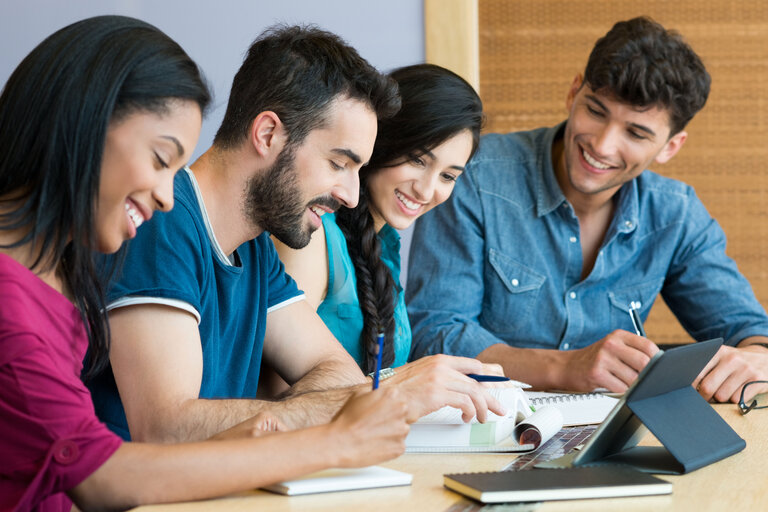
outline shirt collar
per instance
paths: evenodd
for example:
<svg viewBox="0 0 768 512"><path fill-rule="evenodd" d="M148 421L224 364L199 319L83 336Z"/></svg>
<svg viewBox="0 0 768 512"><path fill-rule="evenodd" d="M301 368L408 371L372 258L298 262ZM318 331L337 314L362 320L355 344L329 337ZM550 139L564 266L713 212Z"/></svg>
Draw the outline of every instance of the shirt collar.
<svg viewBox="0 0 768 512"><path fill-rule="evenodd" d="M553 142L557 135L561 134L564 129L565 121L546 131L542 143L539 147L537 157L539 169L544 171L535 173L536 187L536 213L537 217L545 216L553 211L566 201L566 199L557 181L552 163L552 148Z"/></svg>
<svg viewBox="0 0 768 512"><path fill-rule="evenodd" d="M618 232L625 233L629 233L635 230L639 222L639 192L638 183L641 175L624 184L618 192L618 201L615 216L615 225Z"/></svg>

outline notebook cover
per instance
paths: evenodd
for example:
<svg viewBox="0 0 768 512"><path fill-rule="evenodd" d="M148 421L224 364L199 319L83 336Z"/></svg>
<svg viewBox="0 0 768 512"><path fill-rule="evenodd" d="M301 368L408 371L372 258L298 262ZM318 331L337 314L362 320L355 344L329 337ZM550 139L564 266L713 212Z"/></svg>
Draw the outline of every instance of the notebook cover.
<svg viewBox="0 0 768 512"><path fill-rule="evenodd" d="M624 466L605 465L603 466L586 466L566 469L510 471L502 472L452 474L444 475L444 486L483 503L522 502L652 495L672 493L672 484L656 477Z"/></svg>
<svg viewBox="0 0 768 512"><path fill-rule="evenodd" d="M263 488L265 490L290 496L297 495L371 488L410 485L413 478L411 474L398 471L378 466L371 466L357 469L330 469L310 474L294 480L277 483Z"/></svg>

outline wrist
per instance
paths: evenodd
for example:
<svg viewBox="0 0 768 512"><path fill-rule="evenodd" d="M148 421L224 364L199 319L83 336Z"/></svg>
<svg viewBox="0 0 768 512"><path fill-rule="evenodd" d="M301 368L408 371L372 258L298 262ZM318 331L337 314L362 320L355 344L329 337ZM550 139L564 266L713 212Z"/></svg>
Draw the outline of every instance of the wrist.
<svg viewBox="0 0 768 512"><path fill-rule="evenodd" d="M393 368L382 368L379 372L379 380L380 384L383 380L385 380L394 376L396 372ZM367 376L373 380L375 376L376 372L375 371L368 374Z"/></svg>
<svg viewBox="0 0 768 512"><path fill-rule="evenodd" d="M752 347L754 346L761 347L766 350L768 350L768 343L756 342L758 343L752 343L745 345L742 347L740 348Z"/></svg>

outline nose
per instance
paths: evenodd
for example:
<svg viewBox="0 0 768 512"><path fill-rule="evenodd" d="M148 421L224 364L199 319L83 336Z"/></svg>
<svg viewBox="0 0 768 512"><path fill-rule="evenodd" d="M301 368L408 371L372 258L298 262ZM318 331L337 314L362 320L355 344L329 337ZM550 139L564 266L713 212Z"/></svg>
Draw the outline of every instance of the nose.
<svg viewBox="0 0 768 512"><path fill-rule="evenodd" d="M426 172L413 182L412 188L416 199L424 202L428 202L432 200L434 196L439 176L439 172Z"/></svg>
<svg viewBox="0 0 768 512"><path fill-rule="evenodd" d="M152 194L155 204L156 209L165 212L172 210L174 204L173 187L175 171L165 170L160 173L160 180L157 186L153 189Z"/></svg>
<svg viewBox="0 0 768 512"><path fill-rule="evenodd" d="M593 141L592 148L598 156L607 156L611 155L616 151L617 143L620 134L619 127L609 124L602 127L602 128L596 135Z"/></svg>
<svg viewBox="0 0 768 512"><path fill-rule="evenodd" d="M360 185L358 170L352 172L346 173L342 180L337 185L332 192L332 196L344 206L351 208L356 207L359 201Z"/></svg>

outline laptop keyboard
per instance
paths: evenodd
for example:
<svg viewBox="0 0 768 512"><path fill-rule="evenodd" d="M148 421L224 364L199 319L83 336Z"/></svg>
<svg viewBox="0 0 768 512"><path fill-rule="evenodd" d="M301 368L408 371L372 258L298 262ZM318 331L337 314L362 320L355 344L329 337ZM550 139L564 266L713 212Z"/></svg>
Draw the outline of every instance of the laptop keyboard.
<svg viewBox="0 0 768 512"><path fill-rule="evenodd" d="M595 431L599 425L582 425L584 426L567 427L563 428L548 441L538 449L532 452L524 453L515 458L512 462L505 466L501 471L514 471L531 469L538 463L548 461L562 456L567 454L579 446L584 444Z"/></svg>

